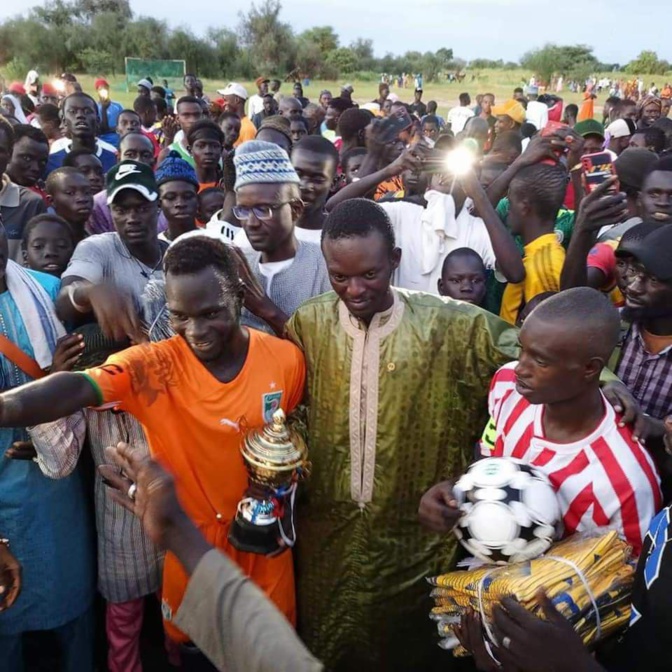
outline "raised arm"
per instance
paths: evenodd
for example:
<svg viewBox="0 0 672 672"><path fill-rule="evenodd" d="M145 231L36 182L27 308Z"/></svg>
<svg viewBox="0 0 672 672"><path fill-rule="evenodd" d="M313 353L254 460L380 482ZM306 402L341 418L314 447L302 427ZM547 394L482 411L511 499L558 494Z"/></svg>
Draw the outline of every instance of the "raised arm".
<svg viewBox="0 0 672 672"><path fill-rule="evenodd" d="M508 282L515 283L522 282L525 278L525 270L521 255L512 236L495 211L486 193L480 184L474 171L472 171L460 179L467 195L472 198L475 208L482 219L488 232L497 264L497 266Z"/></svg>
<svg viewBox="0 0 672 672"><path fill-rule="evenodd" d="M76 373L57 373L13 389L0 395L0 427L22 427L38 425L71 415L85 407L94 406L99 403L98 394L92 383L83 375Z"/></svg>
<svg viewBox="0 0 672 672"><path fill-rule="evenodd" d="M626 198L623 193L609 194L609 190L613 188L618 178L612 177L599 186L590 194L583 199L578 212L572 237L568 249L561 276L561 290L582 286L589 286L599 289L603 286L605 279L604 274L598 269L587 269L587 258L597 239L597 234L602 227L621 221L626 214Z"/></svg>
<svg viewBox="0 0 672 672"><path fill-rule="evenodd" d="M566 147L565 141L556 138L542 137L538 134L530 142L527 148L499 177L494 180L487 190L488 197L492 205L496 206L502 198L506 196L510 183L517 174L522 169L549 159L557 162L557 156L554 150Z"/></svg>
<svg viewBox="0 0 672 672"><path fill-rule="evenodd" d="M353 198L365 197L377 187L380 183L399 175L408 168L413 170L418 169L421 165L421 160L416 147L406 148L396 160L382 169L363 177L340 190L326 203L326 210L329 212L335 208L338 204Z"/></svg>

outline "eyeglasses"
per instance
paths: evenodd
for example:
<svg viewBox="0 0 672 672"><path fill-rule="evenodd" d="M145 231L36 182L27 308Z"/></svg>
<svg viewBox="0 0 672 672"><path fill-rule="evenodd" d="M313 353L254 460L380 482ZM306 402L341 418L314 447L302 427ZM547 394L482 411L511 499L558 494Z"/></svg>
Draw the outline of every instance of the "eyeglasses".
<svg viewBox="0 0 672 672"><path fill-rule="evenodd" d="M254 214L255 218L261 221L267 221L273 218L274 212L292 202L290 201L274 205L256 206L250 208L242 206L234 206L232 209L233 213L238 220L246 220L250 218L251 214Z"/></svg>

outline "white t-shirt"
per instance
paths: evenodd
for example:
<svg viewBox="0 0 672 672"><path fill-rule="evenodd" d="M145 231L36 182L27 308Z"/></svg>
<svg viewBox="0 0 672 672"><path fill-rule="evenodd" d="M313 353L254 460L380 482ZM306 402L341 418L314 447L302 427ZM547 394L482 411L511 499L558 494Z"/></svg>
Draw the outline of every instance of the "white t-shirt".
<svg viewBox="0 0 672 672"><path fill-rule="evenodd" d="M263 99L260 95L256 94L251 96L248 100L248 104L247 117L251 118L256 114L263 111Z"/></svg>
<svg viewBox="0 0 672 672"><path fill-rule="evenodd" d="M451 109L447 117L447 122L450 126L452 132L456 134L462 131L469 119L475 116L473 110L468 107L459 106Z"/></svg>
<svg viewBox="0 0 672 672"><path fill-rule="evenodd" d="M294 258L289 259L277 262L273 262L259 263L259 271L268 281L265 294L270 295L272 283L274 276L292 265Z"/></svg>
<svg viewBox="0 0 672 672"><path fill-rule="evenodd" d="M211 219L206 225L205 229L210 234L218 234L226 244L232 244L237 234L242 231L242 227L237 226L219 218L219 216L222 211L220 210L215 213Z"/></svg>
<svg viewBox="0 0 672 672"><path fill-rule="evenodd" d="M529 101L526 110L526 121L535 125L537 130L541 130L548 124L548 106L537 101Z"/></svg>
<svg viewBox="0 0 672 672"><path fill-rule="evenodd" d="M491 241L483 220L470 213L471 202L468 198L460 212L456 217L453 197L431 190L424 195L428 203L427 208L407 202L394 203L379 203L391 219L397 244L402 250L401 262L392 280L395 287L438 294L437 282L441 275L443 262L448 254L456 249L464 247L471 248L481 256L486 268L495 268L495 256Z"/></svg>

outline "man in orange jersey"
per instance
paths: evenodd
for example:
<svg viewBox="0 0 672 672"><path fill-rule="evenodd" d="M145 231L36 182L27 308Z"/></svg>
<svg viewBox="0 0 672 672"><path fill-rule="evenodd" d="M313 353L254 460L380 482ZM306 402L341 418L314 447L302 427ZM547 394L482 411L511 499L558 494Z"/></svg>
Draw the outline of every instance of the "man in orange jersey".
<svg viewBox="0 0 672 672"><path fill-rule="evenodd" d="M143 425L153 456L174 476L178 495L187 513L209 543L227 554L274 602L292 623L295 618L295 593L291 552L271 558L235 550L226 537L249 481L239 449L244 431L270 423L274 411L281 407L289 414L302 398L306 368L300 350L290 342L241 326L242 290L235 258L223 243L205 236L193 236L173 244L164 259L167 307L176 336L162 342L139 345L113 355L103 365L80 373L58 374L0 396L0 425L13 427L37 424L43 419L57 419L85 406L114 406L132 413ZM184 643L188 638L170 623L182 601L188 578L176 557L169 553L166 557L162 598L166 630L172 639Z"/></svg>

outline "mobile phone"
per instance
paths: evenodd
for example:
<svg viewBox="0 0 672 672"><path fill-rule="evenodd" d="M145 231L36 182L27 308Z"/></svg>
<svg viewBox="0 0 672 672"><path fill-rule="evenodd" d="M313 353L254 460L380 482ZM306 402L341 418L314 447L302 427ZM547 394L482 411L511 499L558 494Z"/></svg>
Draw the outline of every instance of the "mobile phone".
<svg viewBox="0 0 672 672"><path fill-rule="evenodd" d="M616 174L612 157L609 152L601 152L597 153L584 155L581 159L584 189L587 194L591 193L595 188ZM619 190L617 183L614 187L614 192Z"/></svg>
<svg viewBox="0 0 672 672"><path fill-rule="evenodd" d="M413 122L406 108L400 106L393 110L381 123L381 131L383 142L390 142L394 140L404 131L408 129L412 126Z"/></svg>

